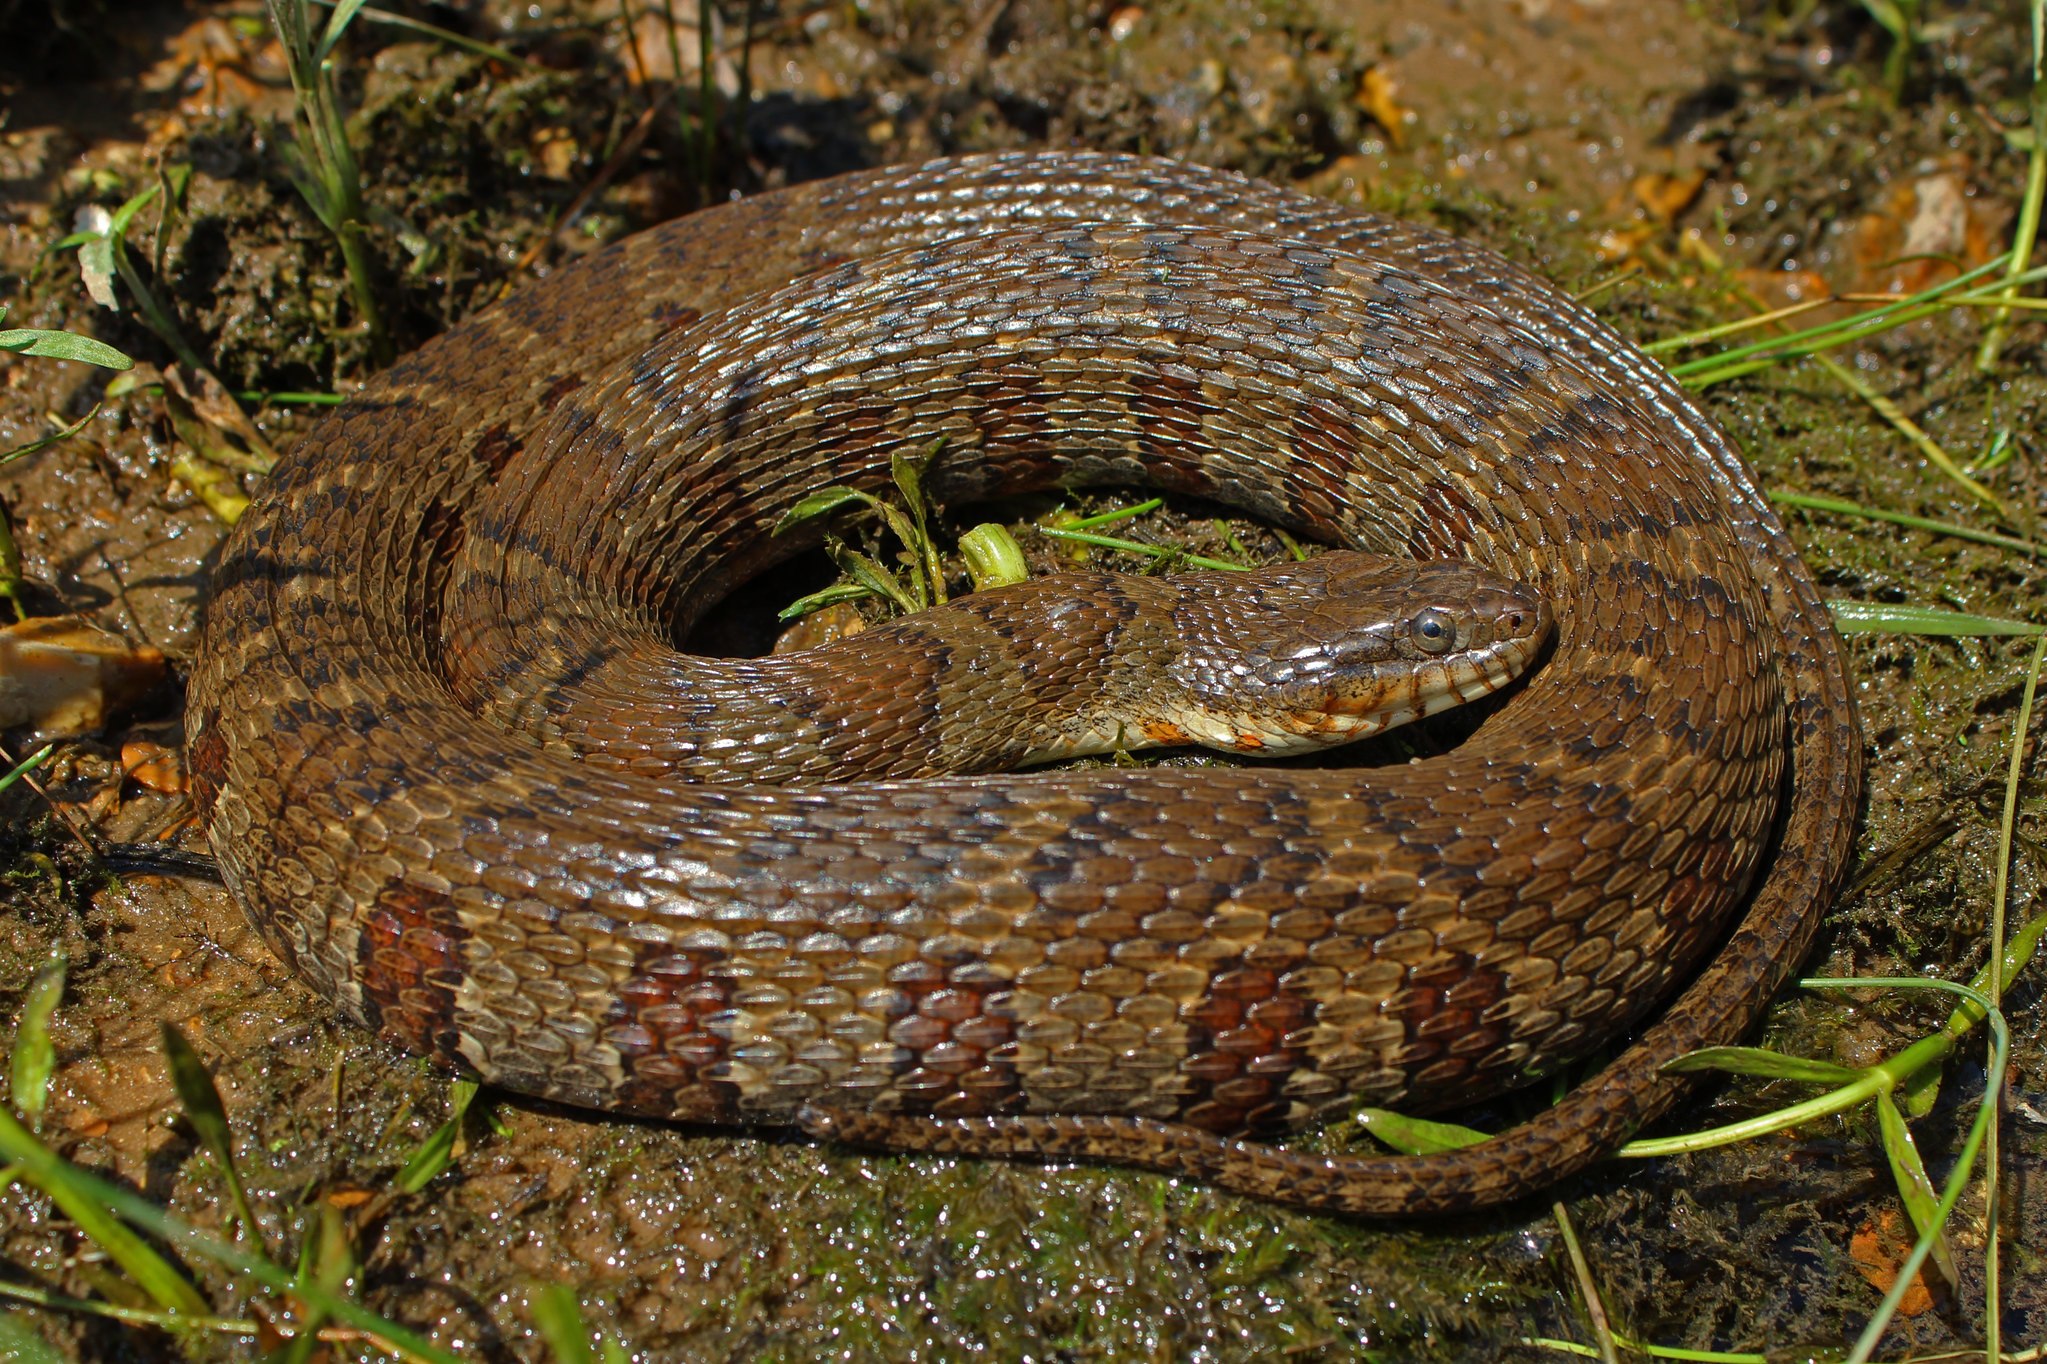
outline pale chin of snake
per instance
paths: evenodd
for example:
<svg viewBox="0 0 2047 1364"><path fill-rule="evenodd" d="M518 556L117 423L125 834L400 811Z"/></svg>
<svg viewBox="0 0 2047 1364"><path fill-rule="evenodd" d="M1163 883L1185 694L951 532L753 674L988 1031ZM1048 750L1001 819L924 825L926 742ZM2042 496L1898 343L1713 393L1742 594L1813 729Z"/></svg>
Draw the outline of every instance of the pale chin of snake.
<svg viewBox="0 0 2047 1364"><path fill-rule="evenodd" d="M1863 752L1838 638L1812 580L1737 452L1663 369L1565 295L1478 246L1224 172L1150 158L1009 152L857 173L726 204L621 241L514 294L382 374L290 451L223 548L188 692L188 763L225 880L271 947L348 1019L510 1090L657 1119L803 1129L849 1143L975 1156L1114 1160L1306 1207L1387 1216L1472 1208L1533 1193L1597 1161L1682 1092L1666 1062L1749 1029L1806 950L1849 856ZM1057 485L1145 485L1218 500L1321 544L1476 565L1528 587L1554 610L1554 642L1460 745L1386 766L1142 767L817 783L794 777L844 716L924 715L930 685L920 664L817 689L732 739L690 728L754 693L745 662L687 659L672 644L729 587L804 546L768 534L803 494L835 483L885 491L892 459L944 441L930 485L947 502ZM1495 1096L1611 1045L1615 1057L1558 1103L1479 1146L1424 1156L1303 1154L1268 1139L1368 1104L1421 1111ZM766 730L796 745L749 776L690 781L704 750L745 750Z"/></svg>

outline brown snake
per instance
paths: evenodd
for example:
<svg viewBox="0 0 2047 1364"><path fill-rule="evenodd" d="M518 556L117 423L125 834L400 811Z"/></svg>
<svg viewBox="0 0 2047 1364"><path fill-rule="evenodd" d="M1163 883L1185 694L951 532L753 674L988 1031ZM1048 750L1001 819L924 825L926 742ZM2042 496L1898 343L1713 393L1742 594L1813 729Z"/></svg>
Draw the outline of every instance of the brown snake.
<svg viewBox="0 0 2047 1364"><path fill-rule="evenodd" d="M1218 171L1113 156L1004 154L857 174L732 203L630 238L519 293L404 360L298 444L224 549L187 708L190 764L226 879L269 943L345 1015L501 1085L571 1103L695 1121L786 1124L864 1144L976 1154L1096 1157L1178 1173L1275 1200L1377 1215L1469 1207L1527 1193L1593 1161L1671 1101L1668 1059L1740 1035L1805 951L1849 853L1862 751L1839 644L1813 583L1729 442L1659 368L1581 308L1481 248ZM701 710L665 684L676 640L728 588L795 549L768 532L797 497L827 483L885 487L890 457L944 438L933 490L949 502L1043 485L1144 484L1219 499L1311 538L1427 560L1466 559L1535 587L1556 611L1554 654L1457 748L1380 767L1121 768L813 785L689 780L646 734ZM1606 1068L1539 1117L1483 1145L1434 1157L1314 1156L1249 1140L1371 1103L1433 1107L1500 1091L1610 1042L1682 987ZM916 691L908 675L848 683L855 700Z"/></svg>

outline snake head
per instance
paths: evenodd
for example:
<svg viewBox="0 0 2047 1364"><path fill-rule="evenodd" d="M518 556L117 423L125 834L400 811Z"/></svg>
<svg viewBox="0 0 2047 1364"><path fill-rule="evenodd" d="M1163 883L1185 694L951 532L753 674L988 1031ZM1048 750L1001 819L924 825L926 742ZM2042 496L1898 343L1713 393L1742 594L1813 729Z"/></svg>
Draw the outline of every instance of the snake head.
<svg viewBox="0 0 2047 1364"><path fill-rule="evenodd" d="M1498 691L1529 668L1553 630L1551 610L1531 589L1470 564L1424 563L1340 550L1303 562L1238 574L1184 575L1187 591L1178 613L1188 645L1171 670L1180 692L1172 723L1188 740L1221 750L1283 756L1361 739Z"/></svg>

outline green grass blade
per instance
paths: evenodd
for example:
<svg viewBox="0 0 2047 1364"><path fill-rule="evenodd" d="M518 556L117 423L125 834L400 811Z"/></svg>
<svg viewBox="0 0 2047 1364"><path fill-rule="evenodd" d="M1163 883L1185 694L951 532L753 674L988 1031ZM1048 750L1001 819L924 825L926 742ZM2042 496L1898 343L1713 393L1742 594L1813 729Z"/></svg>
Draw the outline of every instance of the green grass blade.
<svg viewBox="0 0 2047 1364"><path fill-rule="evenodd" d="M314 1293L335 1295L359 1269L359 1263L340 1210L324 1200L317 1205L316 1220L302 1248L294 1292L310 1300L309 1287ZM333 1313L316 1304L302 1323L282 1364L304 1364L313 1359L320 1344L318 1333Z"/></svg>
<svg viewBox="0 0 2047 1364"><path fill-rule="evenodd" d="M160 185L154 184L131 197L113 212L106 234L107 240L116 241L122 238L135 216L154 199L161 189Z"/></svg>
<svg viewBox="0 0 2047 1364"><path fill-rule="evenodd" d="M1816 355L1811 358L1837 382L1851 391L1925 456L1941 474L1966 492L1970 497L2005 519L2010 520L2010 512L1991 490L1968 474L1946 450L1896 403L1853 370L1830 356Z"/></svg>
<svg viewBox="0 0 2047 1364"><path fill-rule="evenodd" d="M338 0L332 8L315 52L316 60L324 63L331 55L333 50L364 5L366 0Z"/></svg>
<svg viewBox="0 0 2047 1364"><path fill-rule="evenodd" d="M1931 607L1835 600L1827 604L1842 634L1899 633L1938 637L2038 636L2044 627L2028 622L1977 615Z"/></svg>
<svg viewBox="0 0 2047 1364"><path fill-rule="evenodd" d="M1175 547L1153 545L1120 538L1041 525L1037 532L1053 539L1148 557L1158 561L1172 561L1201 569L1231 571L1246 571L1246 565L1187 553Z"/></svg>
<svg viewBox="0 0 2047 1364"><path fill-rule="evenodd" d="M533 1291L530 1298L530 1310L536 1329L548 1346L558 1364L593 1364L593 1356L575 1290L568 1284L551 1284Z"/></svg>
<svg viewBox="0 0 2047 1364"><path fill-rule="evenodd" d="M184 1315L211 1316L210 1306L193 1285L163 1257L113 1215L111 1195L130 1196L65 1161L21 1125L12 1112L0 1108L0 1155L19 1168L20 1175L53 1200L78 1228L164 1309Z"/></svg>
<svg viewBox="0 0 2047 1364"><path fill-rule="evenodd" d="M24 758L6 773L0 776L0 791L4 791L33 771L51 756L55 749L55 742L43 744L39 749Z"/></svg>
<svg viewBox="0 0 2047 1364"><path fill-rule="evenodd" d="M260 1330L253 1319L186 1316L148 1308L129 1307L99 1299L86 1300L47 1292L33 1286L0 1280L0 1295L48 1310L82 1313L131 1324L168 1328L187 1327L219 1334L254 1336ZM0 1347L0 1360L5 1360L4 1347Z"/></svg>
<svg viewBox="0 0 2047 1364"><path fill-rule="evenodd" d="M1576 1279L1595 1340L1597 1356L1603 1364L1619 1364L1619 1348L1597 1280L1564 1204L1560 1201L1552 1204L1552 1216L1558 1228Z"/></svg>
<svg viewBox="0 0 2047 1364"><path fill-rule="evenodd" d="M236 390L233 395L240 401L279 406L297 405L338 406L348 402L348 395L328 392L311 392L284 390Z"/></svg>
<svg viewBox="0 0 2047 1364"><path fill-rule="evenodd" d="M2010 1049L2008 1025L2001 1012L1982 992L1946 981L1901 979L1890 981L1806 979L1799 982L1803 988L1858 988L1881 983L1899 988L1932 989L1960 995L1983 1010L1991 1031L1990 1060L1986 1068L1985 1091L1961 1152L1943 1188L1932 1220L1942 1226L1965 1189L2002 1100ZM1899 1271L1897 1277L1849 1355L1849 1364L1867 1364L1910 1285L1932 1251L1933 1238L1922 1233Z"/></svg>
<svg viewBox="0 0 2047 1364"><path fill-rule="evenodd" d="M2047 87L2047 51L2047 5L2034 0L2030 7L2032 81L2028 130L2033 134L2028 153L2027 174L2009 255L2011 279L1998 291L1998 299L2007 305L2017 302L2017 276L2026 270L2035 244L2047 191ZM2009 305L1992 316L1978 351L1977 368L1987 373L1995 367L2010 319ZM1994 1349L1997 1333L1994 1324L1989 1335Z"/></svg>
<svg viewBox="0 0 2047 1364"><path fill-rule="evenodd" d="M1699 1049L1669 1062L1663 1068L1666 1072L1681 1073L1717 1071L1769 1079L1836 1085L1854 1082L1862 1077L1863 1072L1826 1062L1793 1056L1761 1048L1731 1046Z"/></svg>
<svg viewBox="0 0 2047 1364"><path fill-rule="evenodd" d="M1886 1080L1869 1074L1855 1082L1795 1104L1726 1125L1666 1138L1636 1139L1625 1144L1614 1153L1625 1159L1646 1159L1689 1153L1767 1136L1860 1106L1881 1090Z"/></svg>
<svg viewBox="0 0 2047 1364"><path fill-rule="evenodd" d="M1355 1114L1355 1121L1373 1136L1396 1151L1406 1154L1426 1154L1463 1148L1489 1140L1489 1134L1465 1126L1411 1117L1378 1108L1362 1108Z"/></svg>
<svg viewBox="0 0 2047 1364"><path fill-rule="evenodd" d="M1083 517L1073 516L1069 513L1061 512L1047 524L1053 528L1067 530L1086 530L1147 514L1164 506L1164 498L1155 497L1133 505L1109 510Z"/></svg>
<svg viewBox="0 0 2047 1364"><path fill-rule="evenodd" d="M1714 372L1754 359L1765 366L1874 335L1951 306L1950 295L1958 294L2007 265L2011 257L2008 252L1980 266L1907 297L1855 315L1732 348L1670 366L1671 374L1693 387L1720 381ZM1661 349L1664 343L1652 343L1652 349Z"/></svg>
<svg viewBox="0 0 2047 1364"><path fill-rule="evenodd" d="M1938 1098L1943 1074L1940 1066L1930 1065L1912 1073L1899 1083L1898 1090L1903 1099L1902 1108L1908 1118L1924 1117L1931 1111Z"/></svg>
<svg viewBox="0 0 2047 1364"><path fill-rule="evenodd" d="M1690 1364L1776 1364L1777 1357L1758 1353L1699 1350L1639 1343L1617 1332L1613 1336L1617 1344L1634 1353L1656 1360L1686 1361ZM1575 1342L1548 1338L1523 1337L1520 1342L1531 1347L1584 1358L1599 1358L1599 1351L1594 1347Z"/></svg>
<svg viewBox="0 0 2047 1364"><path fill-rule="evenodd" d="M217 1087L206 1066L183 1033L170 1023L162 1024L162 1045L174 1089L187 1119L219 1167L228 1189L234 1220L260 1245L261 1232L250 1206L235 1162L230 1125Z"/></svg>
<svg viewBox="0 0 2047 1364"><path fill-rule="evenodd" d="M92 409L75 423L52 434L0 453L0 466L39 452L74 436L99 414L102 406L96 402Z"/></svg>
<svg viewBox="0 0 2047 1364"><path fill-rule="evenodd" d="M48 1084L55 1070L56 1052L49 1035L49 1023L64 991L68 962L60 951L52 955L35 973L22 1004L11 1060L11 1092L14 1105L32 1126L40 1127L47 1100Z"/></svg>
<svg viewBox="0 0 2047 1364"><path fill-rule="evenodd" d="M1986 997L1994 1004L2001 1004L2008 977L2006 962L2017 941L2006 939L2013 837L2028 735L2043 666L2047 666L2047 635L2036 641L2014 729L1999 824L1998 858L1989 935L1989 959L1983 972ZM2002 1275L2000 1242L2001 1134L1998 1124L1992 1122L1983 1145L1986 1174L1984 1200L1984 1328L1987 1354L1994 1358L2002 1353ZM2041 97L2043 41L2047 41L2047 0L2032 0L2036 134L2047 128L2047 103ZM2022 929L2017 939L2028 939L2010 973L2023 968L2047 925L2047 915L2041 915Z"/></svg>
<svg viewBox="0 0 2047 1364"><path fill-rule="evenodd" d="M452 1164L454 1148L469 1110L479 1090L478 1081L464 1077L454 1081L451 1100L451 1116L425 1140L401 1169L394 1182L403 1193L417 1193Z"/></svg>
<svg viewBox="0 0 2047 1364"><path fill-rule="evenodd" d="M1770 500L1779 505L1885 522L1944 536L1972 541L2031 555L2040 554L2042 547L2036 542L1999 533L1913 515L1864 506L1847 500L1783 490L1771 490L1767 494Z"/></svg>
<svg viewBox="0 0 2047 1364"><path fill-rule="evenodd" d="M1950 1287L1959 1287L1961 1281L1951 1247L1937 1212L1939 1198L1905 1119L1890 1094L1879 1094L1876 1105L1882 1142L1903 1204L1918 1234L1932 1237L1931 1259Z"/></svg>
<svg viewBox="0 0 2047 1364"><path fill-rule="evenodd" d="M520 56L501 46L467 36L439 26L364 4L356 15L363 21L416 33L459 49L529 71L545 70L541 63ZM337 0L313 0L329 9L335 6Z"/></svg>
<svg viewBox="0 0 2047 1364"><path fill-rule="evenodd" d="M1835 304L1842 300L1831 294L1825 297L1808 299L1794 304L1692 331L1642 343L1639 348L1646 353L1654 355L1684 349L1729 335L1751 330Z"/></svg>
<svg viewBox="0 0 2047 1364"><path fill-rule="evenodd" d="M261 1256L250 1254L192 1227L139 1196L61 1160L27 1133L9 1113L0 1109L0 1155L19 1162L24 1175L43 1188L37 1177L54 1177L65 1184L68 1198L82 1198L104 1217L107 1209L174 1245L246 1275L276 1292L297 1296L343 1324L370 1335L392 1351L429 1364L466 1364L462 1359L411 1331L317 1284L298 1281L292 1273ZM204 1301L186 1284L192 1305L176 1309L203 1316L207 1311ZM126 1228L112 1222L115 1231L132 1236Z"/></svg>

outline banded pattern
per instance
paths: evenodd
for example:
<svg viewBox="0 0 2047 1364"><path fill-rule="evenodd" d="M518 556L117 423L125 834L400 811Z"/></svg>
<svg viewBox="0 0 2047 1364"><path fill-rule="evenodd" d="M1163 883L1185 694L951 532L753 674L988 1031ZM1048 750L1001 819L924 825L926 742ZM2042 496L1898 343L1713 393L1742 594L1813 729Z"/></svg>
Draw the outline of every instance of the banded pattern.
<svg viewBox="0 0 2047 1364"><path fill-rule="evenodd" d="M1740 1034L1805 949L1849 851L1861 749L1837 640L1810 579L1728 443L1660 370L1576 305L1479 248L1216 171L1133 157L998 155L848 176L721 207L629 239L526 290L412 355L299 444L224 551L187 713L191 762L227 880L272 945L348 1015L499 1084L569 1102L694 1121L801 1124L854 1141L965 1152L1093 1155L1182 1172L1278 1200L1374 1214L1467 1207L1524 1193L1589 1162L1670 1101L1664 1060ZM1330 544L1478 564L1534 587L1556 612L1554 656L1457 750L1397 767L1023 773L820 785L686 780L656 733L680 710L671 642L728 586L794 549L767 532L802 493L831 482L883 487L890 458L944 438L940 497L1114 481L1208 495ZM1529 1125L1472 1150L1421 1159L1296 1156L1250 1140L1372 1102L1438 1106L1526 1081L1613 1038L1683 989L1604 1074ZM849 681L855 703L896 682Z"/></svg>

